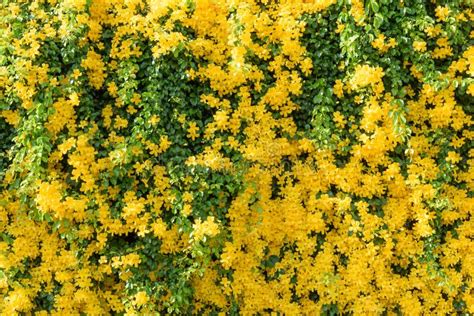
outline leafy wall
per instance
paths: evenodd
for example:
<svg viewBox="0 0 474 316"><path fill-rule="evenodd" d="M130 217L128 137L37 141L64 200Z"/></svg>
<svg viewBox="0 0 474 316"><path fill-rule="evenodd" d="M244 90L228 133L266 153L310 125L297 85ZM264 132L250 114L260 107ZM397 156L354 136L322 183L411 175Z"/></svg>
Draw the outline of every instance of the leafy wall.
<svg viewBox="0 0 474 316"><path fill-rule="evenodd" d="M10 315L22 313L76 315L177 313L182 314L270 314L290 315L474 313L474 147L474 52L473 9L471 0L428 1L416 0L259 0L68 0L2 1L0 13L0 313Z"/></svg>

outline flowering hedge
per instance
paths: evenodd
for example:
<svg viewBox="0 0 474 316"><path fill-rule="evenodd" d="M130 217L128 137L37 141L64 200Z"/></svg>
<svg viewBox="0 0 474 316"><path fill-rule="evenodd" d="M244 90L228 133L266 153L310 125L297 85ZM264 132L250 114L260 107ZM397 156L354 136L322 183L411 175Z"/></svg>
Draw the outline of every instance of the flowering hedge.
<svg viewBox="0 0 474 316"><path fill-rule="evenodd" d="M68 315L177 313L182 314L370 314L474 314L474 126L474 41L472 1L464 0L19 0L0 3L0 313L7 315L35 313Z"/></svg>

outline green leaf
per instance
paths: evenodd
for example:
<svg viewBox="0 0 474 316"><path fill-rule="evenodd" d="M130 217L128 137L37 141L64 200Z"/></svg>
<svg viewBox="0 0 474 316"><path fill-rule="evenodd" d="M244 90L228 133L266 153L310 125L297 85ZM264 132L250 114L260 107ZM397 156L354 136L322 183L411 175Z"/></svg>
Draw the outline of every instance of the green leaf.
<svg viewBox="0 0 474 316"><path fill-rule="evenodd" d="M374 22L374 27L378 29L383 24L384 20L383 16L379 13L377 13L376 15L375 13Z"/></svg>

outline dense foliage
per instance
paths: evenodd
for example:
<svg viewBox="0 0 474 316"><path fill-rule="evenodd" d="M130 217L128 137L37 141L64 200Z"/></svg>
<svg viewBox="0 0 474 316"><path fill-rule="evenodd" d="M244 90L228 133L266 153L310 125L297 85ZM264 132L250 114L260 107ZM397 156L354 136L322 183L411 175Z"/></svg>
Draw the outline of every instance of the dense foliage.
<svg viewBox="0 0 474 316"><path fill-rule="evenodd" d="M22 313L74 315L175 313L180 314L360 314L474 314L474 125L474 41L472 1L464 0L2 0L0 14L0 313L7 315Z"/></svg>

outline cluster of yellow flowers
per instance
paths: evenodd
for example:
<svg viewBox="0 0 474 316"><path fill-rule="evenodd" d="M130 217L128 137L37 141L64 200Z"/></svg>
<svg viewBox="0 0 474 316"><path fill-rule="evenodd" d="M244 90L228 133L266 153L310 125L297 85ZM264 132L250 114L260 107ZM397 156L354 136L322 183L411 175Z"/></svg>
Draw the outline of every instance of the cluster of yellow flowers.
<svg viewBox="0 0 474 316"><path fill-rule="evenodd" d="M369 85L373 87L375 92L378 94L382 93L384 89L382 82L382 78L384 75L383 69L380 67L372 67L368 65L357 65L354 74L350 82L350 88L354 90L360 89L369 86Z"/></svg>
<svg viewBox="0 0 474 316"><path fill-rule="evenodd" d="M396 47L397 44L395 39L393 38L389 38L388 42L386 44L386 38L384 34L379 34L379 36L371 43L373 47L380 51L381 53L385 53L390 49Z"/></svg>

